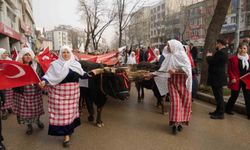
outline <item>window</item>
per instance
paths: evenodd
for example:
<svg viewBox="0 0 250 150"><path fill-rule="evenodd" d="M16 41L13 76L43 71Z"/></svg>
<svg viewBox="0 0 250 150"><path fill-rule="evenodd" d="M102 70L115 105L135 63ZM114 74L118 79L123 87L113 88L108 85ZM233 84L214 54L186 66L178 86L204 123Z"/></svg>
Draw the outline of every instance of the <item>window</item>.
<svg viewBox="0 0 250 150"><path fill-rule="evenodd" d="M234 16L235 17L231 17L231 23L236 23L236 17Z"/></svg>
<svg viewBox="0 0 250 150"><path fill-rule="evenodd" d="M165 10L165 4L162 4L162 9Z"/></svg>
<svg viewBox="0 0 250 150"><path fill-rule="evenodd" d="M250 25L250 14L247 14L246 23L248 25Z"/></svg>

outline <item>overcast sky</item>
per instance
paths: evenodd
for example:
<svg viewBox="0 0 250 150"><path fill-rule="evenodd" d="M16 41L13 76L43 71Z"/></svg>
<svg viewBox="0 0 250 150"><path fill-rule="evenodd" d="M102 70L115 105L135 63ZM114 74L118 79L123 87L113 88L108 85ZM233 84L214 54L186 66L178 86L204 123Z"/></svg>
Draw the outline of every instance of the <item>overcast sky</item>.
<svg viewBox="0 0 250 150"><path fill-rule="evenodd" d="M66 25L70 25L74 27L78 27L83 28L83 24L80 20L80 15L77 11L78 4L78 0L32 0L33 6L33 12L36 26L39 27L43 27L47 30L50 30L57 26L61 24ZM104 34L104 36L108 38L108 42L112 41L112 37L114 30L115 29L108 29ZM156 1L158 0L147 0L147 3L151 3Z"/></svg>

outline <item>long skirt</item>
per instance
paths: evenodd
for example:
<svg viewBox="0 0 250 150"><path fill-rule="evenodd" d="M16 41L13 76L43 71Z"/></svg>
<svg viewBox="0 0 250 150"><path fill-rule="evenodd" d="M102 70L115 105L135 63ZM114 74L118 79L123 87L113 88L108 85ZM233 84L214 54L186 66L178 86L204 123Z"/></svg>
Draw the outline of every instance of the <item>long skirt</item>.
<svg viewBox="0 0 250 150"><path fill-rule="evenodd" d="M13 90L11 89L7 89L3 91L5 91L5 101L4 106L1 107L1 110L12 109L13 101Z"/></svg>
<svg viewBox="0 0 250 150"><path fill-rule="evenodd" d="M169 124L172 125L177 125L181 124L188 125L191 117L191 105L192 103L191 92L189 92L186 88L186 80L187 78L185 74L176 74L171 76L168 81L168 86L170 97L171 106L170 104Z"/></svg>
<svg viewBox="0 0 250 150"><path fill-rule="evenodd" d="M19 124L25 124L38 123L40 116L44 114L43 104L42 97L42 92L40 88L36 85L30 85L28 86L24 86L24 91L22 92L18 92L14 91L13 111L17 116L17 120Z"/></svg>
<svg viewBox="0 0 250 150"><path fill-rule="evenodd" d="M49 129L48 133L49 135L58 136L70 135L74 132L74 128L75 128L80 125L79 110L79 98L80 96L79 83L69 83L61 84L49 87L49 100L48 104L49 110L48 109L49 117Z"/></svg>

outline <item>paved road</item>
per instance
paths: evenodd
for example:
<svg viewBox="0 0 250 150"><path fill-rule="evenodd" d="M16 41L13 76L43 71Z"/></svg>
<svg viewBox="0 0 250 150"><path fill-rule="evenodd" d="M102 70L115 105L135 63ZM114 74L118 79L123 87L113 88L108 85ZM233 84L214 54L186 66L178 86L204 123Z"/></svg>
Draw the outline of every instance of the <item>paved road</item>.
<svg viewBox="0 0 250 150"><path fill-rule="evenodd" d="M146 97L144 103L138 104L136 100L136 93L132 92L129 100L124 102L111 99L110 98L104 110L103 119L105 125L103 128L99 128L91 124L86 121L87 116L86 110L82 117L82 125L76 129L74 136L73 134L71 145L66 149L77 150L250 150L250 120L247 120L246 117L237 114L233 116L228 116L223 120L211 120L207 114L210 111L214 110L214 106L198 101L198 100L193 103L193 114L190 126L184 128L183 132L175 136L171 134L171 131L168 125L168 115L161 115L160 110L155 107L156 102L151 91L146 91ZM17 124L15 116L11 115L7 120L3 122L3 132L5 139L5 144L8 150L57 150L64 149L61 144L63 138L49 136L47 135L48 125L48 117L46 113L42 118L46 126L44 130L35 129L34 135L29 136L25 134L26 128ZM44 103L48 99L45 95Z"/></svg>

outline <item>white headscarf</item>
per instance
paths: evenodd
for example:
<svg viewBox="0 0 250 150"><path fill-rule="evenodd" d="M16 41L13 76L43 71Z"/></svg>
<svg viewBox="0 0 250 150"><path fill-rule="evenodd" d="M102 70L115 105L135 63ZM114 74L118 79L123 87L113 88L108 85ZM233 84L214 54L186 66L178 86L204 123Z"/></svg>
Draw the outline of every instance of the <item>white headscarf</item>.
<svg viewBox="0 0 250 150"><path fill-rule="evenodd" d="M128 64L136 64L136 59L135 52L131 52L131 53L128 58L127 63Z"/></svg>
<svg viewBox="0 0 250 150"><path fill-rule="evenodd" d="M17 56L16 61L22 61L23 56L28 53L31 55L32 60L35 58L35 54L34 53L30 48L26 47L22 48L20 52L19 52Z"/></svg>
<svg viewBox="0 0 250 150"><path fill-rule="evenodd" d="M23 47L25 48L22 48L20 52L19 52L17 56L16 61L18 61L22 62L24 60L22 60L24 55L26 54L30 54L31 58L32 58L32 62L31 66L35 72L37 68L37 63L34 58L35 58L35 55L33 51L28 47Z"/></svg>
<svg viewBox="0 0 250 150"><path fill-rule="evenodd" d="M167 46L164 48L163 53L163 54L165 58L163 62L159 71L168 71L171 69L176 69L184 71L187 76L186 85L187 90L190 92L191 92L192 88L192 75L191 64L189 59L183 47L182 43L176 40L170 40L168 42L171 52L168 52L167 50Z"/></svg>
<svg viewBox="0 0 250 150"><path fill-rule="evenodd" d="M249 59L249 55L247 54L244 56L240 56L242 55L237 54L238 59L242 60L242 66L244 70L245 66L248 71L249 67L249 63L248 61Z"/></svg>
<svg viewBox="0 0 250 150"><path fill-rule="evenodd" d="M60 50L59 57L58 59L51 63L51 64L48 70L44 76L42 77L44 78L52 85L56 85L58 84L65 79L69 72L69 68L70 69L75 72L82 76L85 73L82 68L80 63L76 61L74 56L72 52L72 49L67 46L62 46ZM68 60L66 62L62 56L62 54L65 50L66 51L70 52L71 58Z"/></svg>
<svg viewBox="0 0 250 150"><path fill-rule="evenodd" d="M160 50L156 48L154 49L154 53L157 59L158 62L161 56L160 51Z"/></svg>
<svg viewBox="0 0 250 150"><path fill-rule="evenodd" d="M2 56L3 54L7 52L7 50L3 48L0 48L0 60L11 60L11 58L7 57L4 59Z"/></svg>

